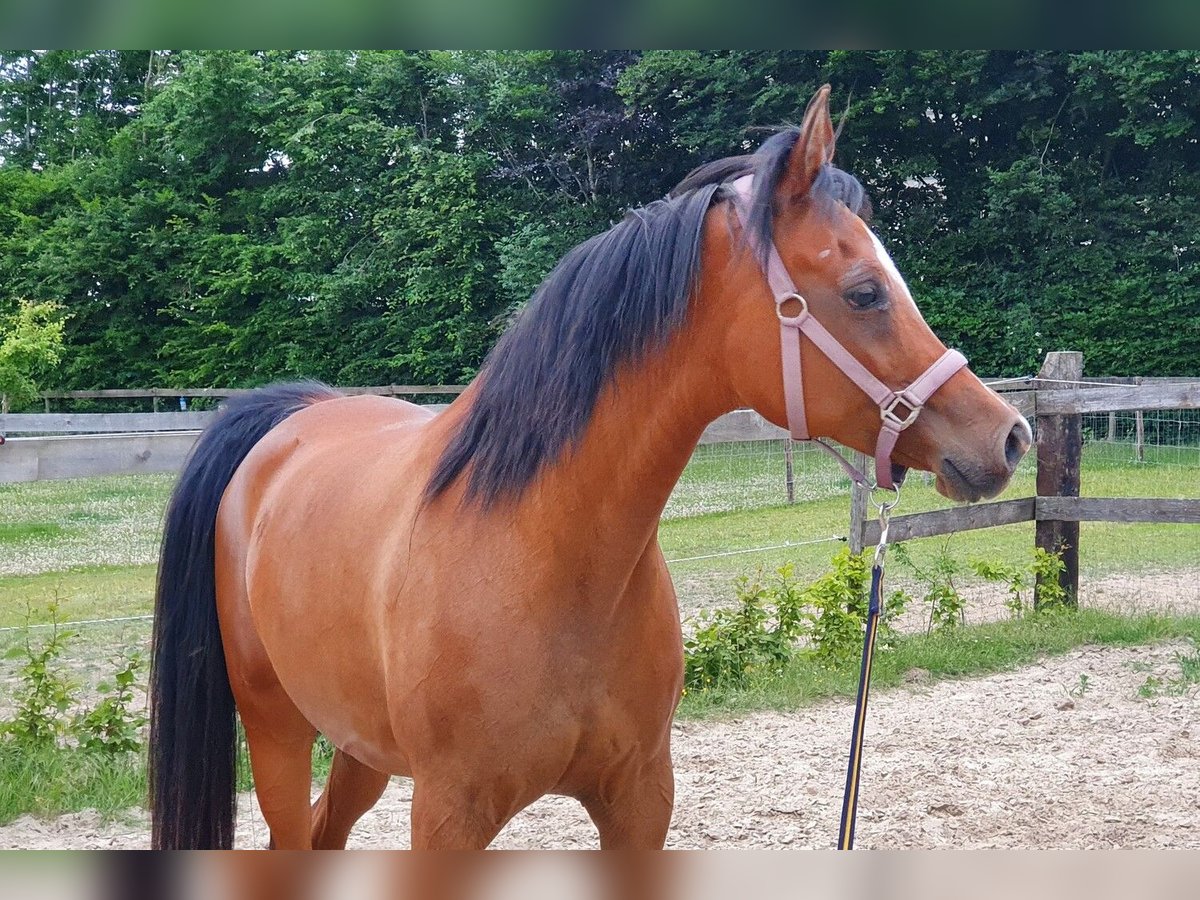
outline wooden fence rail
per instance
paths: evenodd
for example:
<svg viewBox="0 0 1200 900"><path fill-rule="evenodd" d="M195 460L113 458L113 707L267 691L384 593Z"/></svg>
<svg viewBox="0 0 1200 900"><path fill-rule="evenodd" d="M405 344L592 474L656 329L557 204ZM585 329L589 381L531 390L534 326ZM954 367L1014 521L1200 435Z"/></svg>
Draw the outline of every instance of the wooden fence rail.
<svg viewBox="0 0 1200 900"><path fill-rule="evenodd" d="M39 434L122 433L196 431L205 427L215 413L208 411L171 412L153 413L18 413L0 414L0 434Z"/></svg>
<svg viewBox="0 0 1200 900"><path fill-rule="evenodd" d="M184 389L162 388L138 388L134 389L102 389L40 392L39 397L43 401L45 413L50 413L53 400L151 400L153 410L158 413L162 399L185 400L191 398L206 398L223 399L243 393L252 389L220 388L198 388ZM386 385L382 386L348 387L338 389L349 394L368 394L389 396L438 395L458 395L466 389L466 385ZM8 396L0 393L0 414L9 413Z"/></svg>
<svg viewBox="0 0 1200 900"><path fill-rule="evenodd" d="M0 483L180 470L200 430L217 413L203 412L44 414L0 414L0 434L19 432L36 436L9 438L0 448ZM749 410L738 410L714 421L701 436L701 444L782 440L788 433ZM442 410L446 404L433 404L430 408ZM111 433L115 430L134 433ZM61 432L77 432L66 436Z"/></svg>
<svg viewBox="0 0 1200 900"><path fill-rule="evenodd" d="M252 389L217 388L168 389L164 388L142 388L138 389L108 389L65 391L46 391L39 395L42 400L69 399L137 399L170 398L225 398L247 392ZM466 385L383 385L385 386L343 387L337 390L352 394L369 394L389 396L401 396L431 394L460 394L466 389Z"/></svg>

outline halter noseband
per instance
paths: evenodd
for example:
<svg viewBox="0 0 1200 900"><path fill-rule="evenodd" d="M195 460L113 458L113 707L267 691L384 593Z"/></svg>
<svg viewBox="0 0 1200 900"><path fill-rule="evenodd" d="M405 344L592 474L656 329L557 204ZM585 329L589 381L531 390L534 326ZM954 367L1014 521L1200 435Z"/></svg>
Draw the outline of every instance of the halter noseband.
<svg viewBox="0 0 1200 900"><path fill-rule="evenodd" d="M882 423L875 450L875 487L897 489L892 476L891 456L900 434L916 420L928 398L968 362L958 350L948 350L905 389L893 391L866 369L809 311L807 302L786 270L773 240L766 250L764 271L776 305L776 312L780 322L784 388L789 431L794 440L814 442L835 456L853 481L865 487L871 487L866 476L820 438L809 434L804 406L801 359L801 334L805 336L880 408ZM735 195L734 209L741 220L748 241L761 260L763 256L756 237L746 227L753 175L746 175L729 184ZM795 315L785 315L784 304L798 302L800 309Z"/></svg>

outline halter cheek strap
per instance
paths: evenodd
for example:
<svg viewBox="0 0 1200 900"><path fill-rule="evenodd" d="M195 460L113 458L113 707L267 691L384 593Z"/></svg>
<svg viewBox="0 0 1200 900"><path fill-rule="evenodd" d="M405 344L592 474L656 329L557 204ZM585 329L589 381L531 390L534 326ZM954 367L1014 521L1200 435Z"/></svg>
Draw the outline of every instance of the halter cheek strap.
<svg viewBox="0 0 1200 900"><path fill-rule="evenodd" d="M780 330L784 391L789 430L793 439L814 442L835 456L853 481L867 487L871 486L866 476L823 440L810 434L805 413L801 359L801 335L805 336L879 407L882 423L875 450L875 486L894 490L891 456L901 433L916 421L928 398L968 362L958 350L948 350L906 388L894 392L871 373L810 313L807 302L797 289L772 241L766 249L765 274L775 301ZM747 175L729 185L735 193L735 210L745 226L753 177ZM763 255L754 235L745 230L748 240L761 260ZM788 304L800 307L793 315L784 312Z"/></svg>

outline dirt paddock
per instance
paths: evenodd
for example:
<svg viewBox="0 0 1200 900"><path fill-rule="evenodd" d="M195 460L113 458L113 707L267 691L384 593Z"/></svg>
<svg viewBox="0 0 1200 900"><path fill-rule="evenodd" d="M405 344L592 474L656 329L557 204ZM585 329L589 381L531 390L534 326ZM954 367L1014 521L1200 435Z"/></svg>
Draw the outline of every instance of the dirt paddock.
<svg viewBox="0 0 1200 900"><path fill-rule="evenodd" d="M1192 647L1178 643L1136 648L1086 648L1009 673L962 681L926 683L921 672L910 673L909 685L872 699L857 842L863 848L1012 847L1033 848L1200 847L1200 733L1196 690L1139 697L1139 689L1152 674L1166 682L1179 671L1174 654ZM677 789L676 809L668 844L678 848L755 847L830 848L838 819L851 707L838 700L787 714L758 714L725 721L676 723L674 737ZM7 848L134 848L148 845L145 814L134 812L126 820L104 823L93 813L73 814L46 821L25 817L0 828L0 846ZM495 842L498 847L578 848L596 846L596 834L577 803L564 798L545 798L516 817ZM411 783L398 779L357 828L350 845L365 848L407 847ZM239 847L264 847L268 834L251 797L243 797L239 821ZM1080 675L1087 675L1087 689L1080 695Z"/></svg>

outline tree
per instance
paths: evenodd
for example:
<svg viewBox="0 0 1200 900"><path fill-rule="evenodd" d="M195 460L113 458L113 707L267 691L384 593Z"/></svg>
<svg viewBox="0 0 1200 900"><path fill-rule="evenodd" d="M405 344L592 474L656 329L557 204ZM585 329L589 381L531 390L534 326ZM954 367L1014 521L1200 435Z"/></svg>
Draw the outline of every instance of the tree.
<svg viewBox="0 0 1200 900"><path fill-rule="evenodd" d="M163 51L92 51L56 50L52 51L0 51L0 155L8 164L31 168L42 168L102 153L109 138L138 115L141 105L168 75L173 64L173 54Z"/></svg>
<svg viewBox="0 0 1200 900"><path fill-rule="evenodd" d="M5 413L12 407L20 407L36 399L38 395L38 379L50 368L60 361L63 345L63 324L59 308L52 304L21 301L14 312L0 319L0 405Z"/></svg>
<svg viewBox="0 0 1200 900"><path fill-rule="evenodd" d="M989 375L1029 373L1052 347L1082 348L1093 373L1195 374L1189 327L1200 314L1200 91L1200 57L1188 52L934 51L624 51L316 52L0 51L0 310L16 310L19 298L62 305L69 356L56 375L64 387L251 385L283 377L312 376L339 382L464 380L475 372L507 319L567 249L669 190L694 164L756 148L770 128L798 119L816 86L830 80L847 116L836 161L863 181L877 208L874 222L934 328Z"/></svg>

